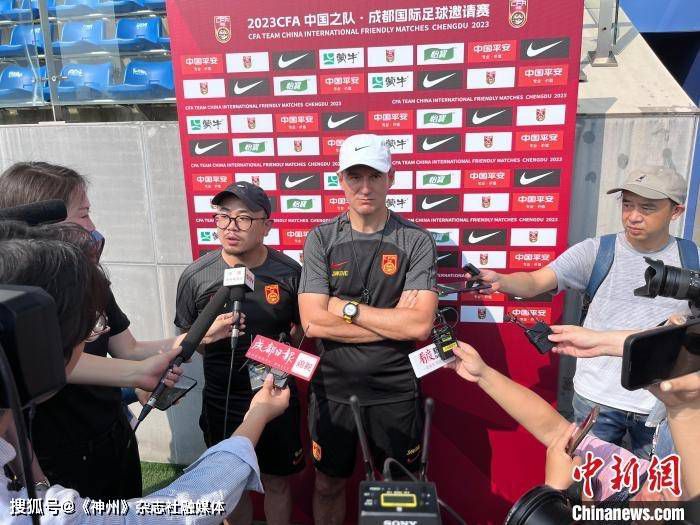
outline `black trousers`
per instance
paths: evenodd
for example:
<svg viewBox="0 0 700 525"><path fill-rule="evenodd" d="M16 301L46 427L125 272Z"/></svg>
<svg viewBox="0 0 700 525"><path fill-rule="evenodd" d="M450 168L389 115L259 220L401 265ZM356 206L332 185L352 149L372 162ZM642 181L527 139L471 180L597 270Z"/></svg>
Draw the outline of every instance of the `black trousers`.
<svg viewBox="0 0 700 525"><path fill-rule="evenodd" d="M140 462L136 438L128 423L125 415L121 413L120 417L105 434L87 442L72 444L64 443L46 446L48 440L42 439L44 445L37 454L41 467L51 483L77 490L81 496L101 500L126 499L142 496L142 484Z"/></svg>

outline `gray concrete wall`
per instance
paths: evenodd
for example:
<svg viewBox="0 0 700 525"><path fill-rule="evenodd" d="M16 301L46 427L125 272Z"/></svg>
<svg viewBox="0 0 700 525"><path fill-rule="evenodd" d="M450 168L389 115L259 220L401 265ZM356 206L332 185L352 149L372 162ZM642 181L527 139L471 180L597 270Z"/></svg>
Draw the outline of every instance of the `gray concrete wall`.
<svg viewBox="0 0 700 525"><path fill-rule="evenodd" d="M131 320L133 334L140 339L157 339L174 336L173 318L176 282L181 272L191 260L184 186L177 122L159 123L87 124L61 124L0 127L0 170L20 160L44 160L73 167L89 178L93 220L108 239L103 260L111 279L118 301ZM618 231L620 210L616 197L606 195L605 190L619 183L629 168L647 163L667 164L686 176L690 170L696 126L695 115L638 115L626 117L580 116L578 120L569 241L573 243L592 235ZM142 458L149 460L180 463L191 462L204 448L197 422L200 408L202 377L201 360L196 356L194 362L188 365L186 373L198 380L199 385L183 402L166 413L155 411L138 430ZM564 365L561 376L561 400L564 407L570 394L571 365ZM576 320L577 310L573 304L567 314L570 320ZM680 221L673 229L674 235L683 231ZM695 239L700 241L700 230L696 226Z"/></svg>

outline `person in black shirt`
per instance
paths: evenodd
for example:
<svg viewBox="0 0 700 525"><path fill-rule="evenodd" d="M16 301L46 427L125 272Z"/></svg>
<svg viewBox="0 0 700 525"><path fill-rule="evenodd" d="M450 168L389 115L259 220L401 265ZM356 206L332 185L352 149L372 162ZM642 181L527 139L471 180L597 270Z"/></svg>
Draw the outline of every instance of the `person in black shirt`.
<svg viewBox="0 0 700 525"><path fill-rule="evenodd" d="M276 340L284 333L296 345L301 335L298 316L297 291L301 269L297 262L283 254L264 245L263 241L273 223L269 198L261 188L246 182L238 182L219 193L211 201L218 209L215 215L217 232L222 248L204 255L188 267L181 276L178 285L175 324L185 331L223 283L224 270L240 263L247 267L255 274L254 291L246 294L241 309L245 316L248 336L240 338L233 357L228 339L205 345L203 362L205 379L200 425L208 448L228 436L235 427L240 424L253 396L245 355L253 338L258 334ZM290 377L291 400L289 408L279 417L268 424L256 448L265 492L265 512L268 524L289 524L292 508L289 476L302 470L304 466L303 451L299 434L300 412L296 385ZM252 523L252 505L246 494L226 521L240 525Z"/></svg>
<svg viewBox="0 0 700 525"><path fill-rule="evenodd" d="M357 434L348 399L357 394L375 464L379 465L389 456L413 470L418 469L423 418L417 381L407 356L414 348L414 342L428 339L437 307L435 242L427 231L391 212L386 206L386 197L394 176L388 145L377 135L355 135L346 139L340 149L339 179L349 205L348 212L313 229L308 235L304 248L304 263L299 291L300 316L308 336L317 338L322 358L310 388L309 420L316 477L313 506L315 524L343 523L345 511L345 482L354 469Z"/></svg>
<svg viewBox="0 0 700 525"><path fill-rule="evenodd" d="M158 362L164 353L170 361L177 353L176 349L184 336L157 341L137 341L129 329L129 320L119 307L110 290L105 312L107 331L86 345L82 356L68 378L69 384L48 401L37 406L32 425L31 439L35 454L34 470L36 479L48 478L48 482L74 488L82 495L94 499L127 499L140 496L142 492L140 463L136 438L122 409L120 386L145 386L119 383L124 378L115 371L123 366L125 360L142 361L152 358ZM0 208L22 205L49 199L62 199L67 205L67 222L79 225L97 238L101 238L91 219L86 179L72 169L43 162L23 162L12 165L0 175ZM219 317L207 334L207 338L214 340L229 335L233 320L230 316ZM102 385L109 385L109 369L115 370L113 386L91 386L73 383L90 381L98 371L103 378ZM119 360L106 360L107 354Z"/></svg>

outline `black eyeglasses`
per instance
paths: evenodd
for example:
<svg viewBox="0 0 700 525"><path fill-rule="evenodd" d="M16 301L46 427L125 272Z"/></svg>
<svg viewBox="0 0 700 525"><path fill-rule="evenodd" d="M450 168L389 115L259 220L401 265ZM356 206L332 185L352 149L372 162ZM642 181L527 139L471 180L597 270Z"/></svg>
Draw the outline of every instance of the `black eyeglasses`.
<svg viewBox="0 0 700 525"><path fill-rule="evenodd" d="M213 217L214 217L217 228L222 229L227 229L230 225L232 221L235 225L236 230L245 231L250 229L254 221L265 221L269 219L267 217L261 218L253 218L249 216L243 215L235 217L232 217L226 214L214 214Z"/></svg>

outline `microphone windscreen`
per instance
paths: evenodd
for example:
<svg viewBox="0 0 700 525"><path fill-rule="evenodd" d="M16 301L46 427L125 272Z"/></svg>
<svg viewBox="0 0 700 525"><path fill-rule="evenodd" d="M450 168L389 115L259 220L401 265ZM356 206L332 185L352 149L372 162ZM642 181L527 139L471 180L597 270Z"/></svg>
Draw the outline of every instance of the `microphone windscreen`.
<svg viewBox="0 0 700 525"><path fill-rule="evenodd" d="M67 212L65 204L61 199L52 199L8 208L0 209L0 220L16 220L25 222L31 226L33 226L45 223L57 222L65 220L67 216Z"/></svg>
<svg viewBox="0 0 700 525"><path fill-rule="evenodd" d="M199 345L216 318L222 310L229 297L229 288L222 286L211 298L208 303L196 319L188 331L181 343L182 351L179 357L184 361L189 359Z"/></svg>

